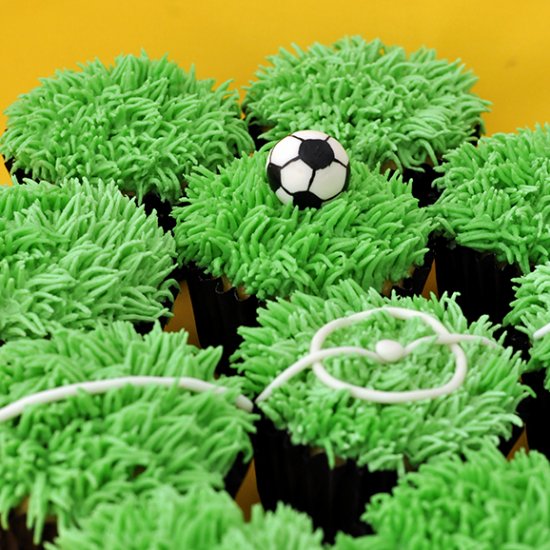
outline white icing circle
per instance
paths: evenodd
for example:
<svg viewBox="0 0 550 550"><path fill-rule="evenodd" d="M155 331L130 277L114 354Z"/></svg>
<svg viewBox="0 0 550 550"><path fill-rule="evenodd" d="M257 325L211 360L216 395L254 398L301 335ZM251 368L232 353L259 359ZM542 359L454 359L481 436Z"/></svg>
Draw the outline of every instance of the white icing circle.
<svg viewBox="0 0 550 550"><path fill-rule="evenodd" d="M286 369L275 378L257 398L255 402L260 402L268 398L274 390L282 385L307 367L312 366L315 376L324 384L333 389L347 389L355 398L378 403L391 404L430 399L445 395L457 390L465 380L467 369L467 358L459 343L463 341L477 341L490 346L495 346L494 342L482 336L450 333L436 317L421 311L391 306L383 306L336 319L322 326L312 338L309 354ZM354 385L339 379L328 373L321 361L329 357L348 354L364 356L382 363L395 362L405 357L421 344L430 341L439 345L447 346L455 357L455 370L450 380L439 387L402 391L381 391ZM437 336L435 340L431 337L422 337L405 346L394 340L383 339L376 344L375 352L352 346L322 349L322 345L328 336L336 330L366 319L379 312L385 312L397 319L408 320L417 317L423 320L434 332Z"/></svg>

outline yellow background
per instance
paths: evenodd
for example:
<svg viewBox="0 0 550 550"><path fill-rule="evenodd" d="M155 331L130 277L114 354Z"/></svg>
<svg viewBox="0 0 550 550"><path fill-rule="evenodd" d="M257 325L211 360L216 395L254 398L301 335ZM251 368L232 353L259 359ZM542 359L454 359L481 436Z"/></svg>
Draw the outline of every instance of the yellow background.
<svg viewBox="0 0 550 550"><path fill-rule="evenodd" d="M143 47L151 56L159 56L166 52L185 68L195 63L200 78L212 77L219 81L233 79L237 86L245 85L268 55L295 42L302 46L318 41L328 43L346 34L361 34L367 38L379 37L388 44L399 44L410 50L424 45L436 48L441 56L448 59L459 58L481 78L475 91L493 102L493 112L486 117L488 133L508 131L550 120L550 0L464 0L451 2L444 0L380 0L376 2L355 0L277 0L272 2L227 0L121 0L0 0L0 112L21 94L37 85L39 77L51 75L56 68L74 68L78 62L97 57L109 63L119 53L138 53ZM0 129L5 127L5 117L0 114Z"/></svg>
<svg viewBox="0 0 550 550"><path fill-rule="evenodd" d="M493 102L492 113L485 117L488 134L550 121L550 0L465 0L452 2L439 0L380 0L376 2L355 0L277 0L273 2L217 0L136 0L132 2L112 0L0 0L0 112L20 95L38 85L38 78L51 75L57 68L75 68L77 63L96 57L110 63L119 53L139 53L143 47L152 57L167 53L185 69L194 63L200 78L214 77L219 83L232 78L236 87L245 86L267 55L275 53L280 46L288 47L294 42L304 47L315 41L329 43L346 34L361 34L366 38L379 37L388 44L400 44L410 51L424 45L436 48L440 56L449 59L459 58L480 77L474 91ZM194 330L188 300L180 295L171 329L182 325ZM249 477L239 500L245 507L255 497L253 480ZM0 166L0 182L7 182L7 173ZM6 126L5 116L0 113L0 131Z"/></svg>

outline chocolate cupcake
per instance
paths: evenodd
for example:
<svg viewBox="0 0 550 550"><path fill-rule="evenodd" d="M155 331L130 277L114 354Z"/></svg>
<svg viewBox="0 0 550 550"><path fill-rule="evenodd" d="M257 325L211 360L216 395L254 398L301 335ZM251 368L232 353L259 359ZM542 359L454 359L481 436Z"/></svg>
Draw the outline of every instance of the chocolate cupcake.
<svg viewBox="0 0 550 550"><path fill-rule="evenodd" d="M131 321L139 330L148 331L156 320L168 318L177 287L171 275L176 267L174 239L159 227L156 216L147 216L142 207L138 208L133 200L123 196L112 183L67 180L58 186L28 181L24 186L0 187L0 331L0 342L19 338L51 336L59 326L83 329L93 328L99 320L106 322L118 320Z"/></svg>
<svg viewBox="0 0 550 550"><path fill-rule="evenodd" d="M49 339L26 339L8 343L0 348L0 442L0 476L2 480L0 504L5 540L16 539L23 549L30 539L39 544L52 537L60 526L67 527L90 515L99 504L116 502L130 494L140 494L168 484L180 494L197 485L225 488L236 493L252 454L250 435L254 428L250 402L241 395L237 378L216 380L213 374L222 351L212 348L201 350L187 344L187 333L164 333L158 325L146 336L138 335L129 323L118 322L89 332L60 329ZM16 519L22 516L26 519L23 524Z"/></svg>
<svg viewBox="0 0 550 550"><path fill-rule="evenodd" d="M366 41L359 36L344 38L330 45L315 44L305 51L294 46L294 52L281 49L279 53L268 58L270 65L261 67L246 91L243 107L251 131L264 143L273 144L287 135L305 128L324 131L339 140L353 159L365 162L372 168L399 170L405 179L413 178L413 193L423 206L436 199L430 184L435 176L433 168L441 163L442 155L466 142L475 142L484 129L481 114L488 110L488 104L470 91L477 78L458 61L450 62L437 58L435 51L423 48L409 54L399 47L386 45L379 40Z"/></svg>
<svg viewBox="0 0 550 550"><path fill-rule="evenodd" d="M431 211L437 222L440 238L435 246L437 286L440 291L461 292L458 301L468 319L473 320L486 313L495 322L500 322L509 310L513 299L512 278L530 272L536 265L550 260L550 230L548 224L550 213L547 197L550 192L550 125L530 130L522 130L515 134L499 134L481 139L477 147L467 144L445 156L448 162L441 167L442 176L433 183L443 192Z"/></svg>
<svg viewBox="0 0 550 550"><path fill-rule="evenodd" d="M527 454L521 449L510 462L493 449L486 448L478 452L467 452L464 461L459 457L449 457L421 466L419 471L405 475L391 494L377 495L369 505L363 519L374 527L375 535L356 539L340 536L334 550L368 550L396 548L412 548L420 550L442 549L455 550L470 548L488 549L497 548L547 548L550 537L550 512L546 497L550 492L550 463L540 453L532 452Z"/></svg>
<svg viewBox="0 0 550 550"><path fill-rule="evenodd" d="M98 60L82 65L80 71L68 70L58 71L53 77L42 79L40 86L22 96L7 109L7 130L0 139L0 153L4 155L9 171L20 178L42 179L56 183L71 177L87 178L92 182L114 180L122 192L133 195L150 210L155 208L163 225L171 223L170 208L181 196L189 174L197 164L213 169L242 153L249 153L254 147L240 115L236 92L229 92L227 83L215 89L213 80L198 80L193 69L187 73L165 57L154 61L142 52L141 56L120 56L112 66L106 66Z"/></svg>
<svg viewBox="0 0 550 550"><path fill-rule="evenodd" d="M515 299L511 304L511 310L504 320L511 335L510 342L528 358L527 370L522 377L523 381L532 388L534 395L526 400L521 409L526 425L529 448L538 450L550 458L550 435L548 431L548 419L550 415L550 338L548 334L550 330L550 262L538 266L529 274L514 280Z"/></svg>
<svg viewBox="0 0 550 550"><path fill-rule="evenodd" d="M197 550L233 550L237 548L245 550L322 550L321 531L314 532L308 517L282 505L274 512L264 512L259 505L253 506L251 522L245 523L240 510L234 501L226 495L205 487L193 489L183 496L168 487L162 487L152 492L138 496L129 496L119 503L101 505L88 517L83 519L81 526L63 529L55 545L51 546L51 550L72 550L76 548L84 550L139 550L159 548L170 550L190 549Z"/></svg>
<svg viewBox="0 0 550 550"><path fill-rule="evenodd" d="M293 291L300 290L323 296L328 285L344 278L352 278L365 288L371 287L386 293L394 284L411 293L421 292L431 264L427 243L432 226L428 216L411 194L411 185L403 183L399 175L389 177L369 170L365 164L352 162L348 188L318 208L299 208L290 203L284 204L270 186L266 172L267 154L260 152L249 157L236 160L216 173L202 169L192 176L181 208L174 208L176 223L174 231L180 263L197 267L199 272L189 270L188 279L199 336L203 345L223 344L227 356L240 342L236 332L238 325L255 325L258 302L275 297L287 298Z"/></svg>
<svg viewBox="0 0 550 550"><path fill-rule="evenodd" d="M339 529L359 536L367 528L358 520L372 494L389 490L400 475L440 455L458 455L487 443L495 445L510 441L514 427L522 424L515 410L528 391L518 380L525 366L520 357L493 335L496 329L483 318L469 325L453 298L444 295L439 299L383 297L373 290L364 291L352 280L331 287L323 298L295 292L289 301L270 301L259 313L259 328L240 328L244 341L233 357L232 365L246 380L245 390L255 398L261 417L254 440L257 481L262 504L271 509L280 500L309 513L330 541Z"/></svg>

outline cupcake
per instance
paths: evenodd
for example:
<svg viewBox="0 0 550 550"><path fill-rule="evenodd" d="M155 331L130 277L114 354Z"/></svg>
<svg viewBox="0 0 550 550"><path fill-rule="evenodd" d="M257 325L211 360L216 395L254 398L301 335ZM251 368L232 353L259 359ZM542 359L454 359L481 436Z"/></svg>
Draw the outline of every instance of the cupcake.
<svg viewBox="0 0 550 550"><path fill-rule="evenodd" d="M99 181L92 185L87 181L68 180L58 186L30 181L25 185L0 188L0 342L25 337L43 337L52 335L59 326L83 329L93 328L98 320L109 321L121 320L130 321L140 330L149 330L153 322L169 316L177 284L170 278L175 266L175 244L172 237L159 228L156 216L149 216L131 200L121 195L115 185Z"/></svg>
<svg viewBox="0 0 550 550"><path fill-rule="evenodd" d="M0 153L4 155L9 171L21 178L43 179L56 183L70 177L86 177L92 182L114 180L122 192L133 195L150 210L155 207L162 222L171 223L170 206L181 196L188 176L194 166L201 164L213 170L242 152L249 153L253 148L253 143L240 116L236 92L229 92L227 83L215 89L213 80L197 80L193 69L187 73L165 57L153 61L144 52L139 57L131 55L120 56L112 66L106 66L98 60L82 65L80 71L68 70L58 71L53 77L42 80L40 86L22 96L7 109L7 130L0 140Z"/></svg>
<svg viewBox="0 0 550 550"><path fill-rule="evenodd" d="M372 289L364 291L354 281L345 281L328 289L325 299L296 291L289 300L270 301L259 313L259 327L240 328L244 341L232 358L232 365L246 380L245 391L255 398L261 416L254 439L256 472L259 494L265 507L270 509L280 500L310 514L316 526L322 527L329 541L339 529L356 535L364 533L365 527L358 519L371 495L391 489L399 475L416 468L436 456L458 454L485 444L508 444L514 426L522 425L515 411L527 391L518 381L524 365L519 356L503 346L503 337L494 339L495 328L484 317L469 325L453 297L383 297Z"/></svg>
<svg viewBox="0 0 550 550"><path fill-rule="evenodd" d="M529 358L527 365L528 372L523 374L522 380L531 387L535 395L525 401L522 412L525 420L529 447L542 452L550 459L550 436L548 430L548 418L550 418L550 339L549 331L550 317L550 263L537 266L531 273L514 280L515 299L511 304L511 310L504 320L512 334L511 339L512 344Z"/></svg>
<svg viewBox="0 0 550 550"><path fill-rule="evenodd" d="M176 223L174 231L180 264L199 268L188 273L188 281L200 340L203 345L223 344L227 356L236 348L240 340L236 333L237 326L255 324L258 303L273 297L287 298L296 289L323 296L328 285L344 278L352 278L363 287L387 292L394 285L399 285L411 292L421 292L432 260L427 253L427 242L432 227L429 217L412 196L410 184L404 184L399 175L389 177L369 170L365 164L351 162L351 173L347 190L318 208L300 208L281 202L269 185L266 173L267 153L259 152L250 157L238 159L216 173L201 168L191 177L182 206L173 210Z"/></svg>
<svg viewBox="0 0 550 550"><path fill-rule="evenodd" d="M534 266L550 259L550 231L548 227L550 211L546 197L550 192L550 125L530 130L522 130L515 134L498 134L480 140L477 148L468 143L446 156L447 162L441 168L442 176L433 183L444 192L432 209L441 236L435 248L437 285L440 291L460 291L459 303L468 319L473 320L486 313L495 322L500 322L509 310L513 298L512 279L532 270Z"/></svg>
<svg viewBox="0 0 550 550"><path fill-rule="evenodd" d="M353 540L344 536L340 536L334 550L368 550L398 548L461 550L468 548L484 549L503 548L548 548L550 537L550 510L547 500L550 489L550 463L541 455L535 452L527 454L521 449L509 462L495 450L486 448L479 452L467 452L465 461L455 456L423 465L418 472L408 474L400 480L392 495L377 495L367 508L363 519L374 527L375 535Z"/></svg>
<svg viewBox="0 0 550 550"><path fill-rule="evenodd" d="M453 62L437 59L435 51L424 48L409 54L399 47L385 45L378 39L367 42L359 36L342 38L330 46L315 44L305 51L295 46L295 53L284 50L269 58L270 66L261 67L247 89L243 107L250 130L264 142L272 144L295 131L305 128L324 131L339 140L353 158L366 162L373 168L399 170L408 179L413 178L413 193L423 205L433 201L431 182L434 177L433 166L440 164L443 154L466 142L475 142L484 128L480 115L488 110L488 104L470 91L477 78L457 61Z"/></svg>
<svg viewBox="0 0 550 550"><path fill-rule="evenodd" d="M212 348L201 350L187 344L187 333L164 333L158 325L146 336L138 335L129 323L118 322L89 332L60 329L49 339L23 339L0 346L0 479L0 515L6 540L15 539L24 547L32 537L35 545L50 539L58 527L66 527L89 515L101 503L113 503L130 494L140 494L167 484L182 494L198 484L236 492L252 454L250 438L255 416L250 414L251 403L241 395L237 378L215 381L213 374L222 351ZM27 530L17 532L24 525Z"/></svg>
<svg viewBox="0 0 550 550"><path fill-rule="evenodd" d="M263 512L260 506L254 506L250 523L244 523L241 510L229 496L206 487L196 488L182 496L168 487L163 487L144 495L131 495L119 503L99 505L90 516L83 519L80 526L63 529L55 545L49 546L50 550L72 550L76 548L83 550L178 550L182 549L197 550L293 550L322 550L321 533L312 531L310 518L282 505L274 512Z"/></svg>

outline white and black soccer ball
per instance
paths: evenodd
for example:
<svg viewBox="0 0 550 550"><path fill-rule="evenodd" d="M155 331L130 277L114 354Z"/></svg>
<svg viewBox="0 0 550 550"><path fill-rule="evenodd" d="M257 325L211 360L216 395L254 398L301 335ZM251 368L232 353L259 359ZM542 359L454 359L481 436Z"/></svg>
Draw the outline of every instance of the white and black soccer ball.
<svg viewBox="0 0 550 550"><path fill-rule="evenodd" d="M320 131L305 130L296 132L284 138L275 145L269 155L266 168L268 180L272 189L280 200L284 203L291 203L301 208L311 207L318 208L324 203L334 198L344 191L348 185L350 173L349 160L348 156L341 144L334 138Z"/></svg>

